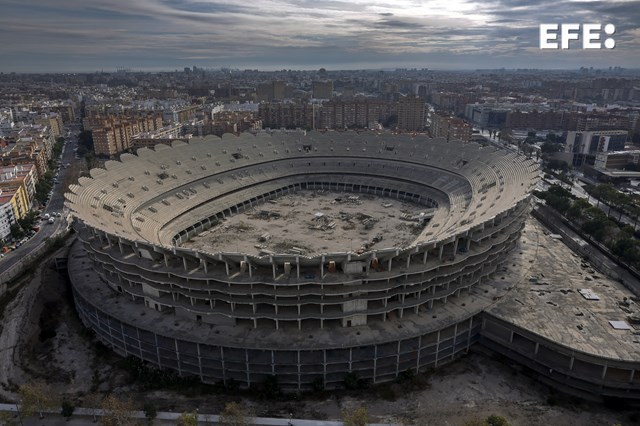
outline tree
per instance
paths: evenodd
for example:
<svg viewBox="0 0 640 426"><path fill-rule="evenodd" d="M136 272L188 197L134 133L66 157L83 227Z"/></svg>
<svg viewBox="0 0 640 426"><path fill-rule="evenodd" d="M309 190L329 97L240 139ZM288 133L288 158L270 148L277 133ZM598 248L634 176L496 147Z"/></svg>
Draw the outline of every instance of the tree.
<svg viewBox="0 0 640 426"><path fill-rule="evenodd" d="M23 238L25 234L24 231L21 226L17 223L14 223L10 225L10 231L11 235L15 240L19 240Z"/></svg>
<svg viewBox="0 0 640 426"><path fill-rule="evenodd" d="M94 151L94 143L92 133L93 132L85 130L80 132L78 136L78 153L80 153L82 147L84 152Z"/></svg>
<svg viewBox="0 0 640 426"><path fill-rule="evenodd" d="M19 423L14 413L3 411L1 412L0 413L0 425L7 426L15 426L19 425Z"/></svg>
<svg viewBox="0 0 640 426"><path fill-rule="evenodd" d="M41 382L31 382L22 385L19 387L18 392L21 402L21 412L27 417L31 416L38 412L40 419L44 418L44 411L48 409L54 409L57 405L56 401L49 386Z"/></svg>
<svg viewBox="0 0 640 426"><path fill-rule="evenodd" d="M177 421L177 425L180 426L197 426L198 418L197 412L193 411L194 412L184 412L178 417Z"/></svg>
<svg viewBox="0 0 640 426"><path fill-rule="evenodd" d="M137 422L132 417L134 409L133 403L130 399L124 400L113 395L109 395L103 400L102 404L103 416L100 422L106 426L132 426Z"/></svg>
<svg viewBox="0 0 640 426"><path fill-rule="evenodd" d="M587 200L582 198L578 198L572 203L571 207L567 210L566 214L567 218L574 220L578 220L582 217L583 211L591 207Z"/></svg>
<svg viewBox="0 0 640 426"><path fill-rule="evenodd" d="M144 404L143 409L145 416L146 417L149 424L152 424L157 415L157 410L154 404L149 402L148 402Z"/></svg>
<svg viewBox="0 0 640 426"><path fill-rule="evenodd" d="M102 404L102 395L98 393L90 393L84 397L83 404L89 411L93 418L93 423L97 422L97 414Z"/></svg>
<svg viewBox="0 0 640 426"><path fill-rule="evenodd" d="M480 417L475 417L471 419L464 422L462 426L510 426L509 422L504 417L497 415L491 415L485 419L479 418Z"/></svg>
<svg viewBox="0 0 640 426"><path fill-rule="evenodd" d="M242 403L231 402L226 404L224 409L221 413L219 419L219 423L223 426L246 426L250 425L249 416L246 408Z"/></svg>
<svg viewBox="0 0 640 426"><path fill-rule="evenodd" d="M542 153L547 154L552 154L557 152L561 152L564 148L563 145L557 143L549 142L545 142L541 145L541 149Z"/></svg>
<svg viewBox="0 0 640 426"><path fill-rule="evenodd" d="M510 426L509 422L504 417L496 415L490 415L486 420L486 422L487 426Z"/></svg>
<svg viewBox="0 0 640 426"><path fill-rule="evenodd" d="M70 402L67 400L65 398L62 402L61 407L61 414L63 417L70 418L75 410L75 406Z"/></svg>
<svg viewBox="0 0 640 426"><path fill-rule="evenodd" d="M363 406L350 410L342 410L342 419L344 426L366 426L369 421L368 409Z"/></svg>

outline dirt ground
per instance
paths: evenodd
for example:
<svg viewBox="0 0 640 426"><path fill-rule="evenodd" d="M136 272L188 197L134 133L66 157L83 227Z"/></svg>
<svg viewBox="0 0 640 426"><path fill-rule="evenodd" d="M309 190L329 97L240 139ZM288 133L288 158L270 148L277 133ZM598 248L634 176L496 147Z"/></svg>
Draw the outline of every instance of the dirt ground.
<svg viewBox="0 0 640 426"><path fill-rule="evenodd" d="M185 246L210 251L227 250L264 255L272 252L311 255L319 253L352 251L361 252L371 249L406 246L412 243L428 221L419 222L420 213L427 214L429 210L423 206L393 199L365 194L342 193L325 191L302 191L265 202L244 212L227 218L219 224L191 239Z"/></svg>
<svg viewBox="0 0 640 426"><path fill-rule="evenodd" d="M623 426L639 424L640 412L615 410L600 405L577 400L557 393L535 380L528 371L498 356L486 353L477 344L470 354L431 373L410 379L402 384L387 384L363 390L330 392L304 396L286 395L272 400L240 393L214 392L209 389L203 394L190 389L178 391L140 391L127 372L118 366L120 358L101 345L97 345L76 316L65 277L59 275L45 262L4 310L0 338L0 398L6 401L15 401L17 385L35 379L47 381L55 395L64 395L81 406L83 398L89 392L114 393L132 398L140 406L149 400L161 411L184 411L198 408L200 413L219 413L226 402L242 399L256 416L287 417L290 412L296 418L338 420L342 409L365 405L375 421L430 426L460 425L474 417L483 418L491 414L503 415L515 426L554 425L571 426L619 424Z"/></svg>

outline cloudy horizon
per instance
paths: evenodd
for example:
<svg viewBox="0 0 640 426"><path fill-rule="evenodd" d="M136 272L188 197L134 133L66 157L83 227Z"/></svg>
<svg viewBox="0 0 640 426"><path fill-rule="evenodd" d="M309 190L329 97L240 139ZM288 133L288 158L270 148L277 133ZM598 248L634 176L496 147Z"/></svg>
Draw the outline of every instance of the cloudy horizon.
<svg viewBox="0 0 640 426"><path fill-rule="evenodd" d="M207 68L308 69L367 69L409 67L437 69L518 68L560 69L565 68L621 66L640 69L640 1L621 0L607 1L575 0L542 1L508 0L471 1L439 0L422 1L406 0L258 0L248 3L226 0L55 0L30 0L28 5L19 0L2 0L1 31L3 35L0 72L61 72L112 71L120 67L136 70L171 70L194 65ZM611 23L616 26L616 49L582 50L578 42L569 50L539 51L538 26L542 23Z"/></svg>

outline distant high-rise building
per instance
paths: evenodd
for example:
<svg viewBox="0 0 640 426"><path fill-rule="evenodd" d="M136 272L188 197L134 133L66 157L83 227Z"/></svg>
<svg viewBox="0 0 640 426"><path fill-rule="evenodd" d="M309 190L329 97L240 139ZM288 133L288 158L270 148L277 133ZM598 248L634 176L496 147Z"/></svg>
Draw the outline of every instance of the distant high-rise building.
<svg viewBox="0 0 640 426"><path fill-rule="evenodd" d="M280 100L285 99L286 97L286 85L285 81L274 81L272 82L273 88L273 99Z"/></svg>
<svg viewBox="0 0 640 426"><path fill-rule="evenodd" d="M424 129L426 125L426 118L427 108L424 100L416 96L410 95L401 99L398 103L398 129L408 131L419 131Z"/></svg>
<svg viewBox="0 0 640 426"><path fill-rule="evenodd" d="M270 83L261 83L256 86L256 97L258 101L271 101L273 97L273 93L272 86Z"/></svg>
<svg viewBox="0 0 640 426"><path fill-rule="evenodd" d="M329 80L324 81L313 81L312 86L312 94L313 98L320 99L331 99L333 95L333 81Z"/></svg>

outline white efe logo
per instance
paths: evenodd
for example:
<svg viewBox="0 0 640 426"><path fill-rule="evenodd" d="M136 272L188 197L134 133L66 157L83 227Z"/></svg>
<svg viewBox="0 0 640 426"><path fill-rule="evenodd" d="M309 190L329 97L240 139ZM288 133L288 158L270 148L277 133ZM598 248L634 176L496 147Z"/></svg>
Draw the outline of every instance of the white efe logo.
<svg viewBox="0 0 640 426"><path fill-rule="evenodd" d="M560 25L561 45L561 49L570 49L569 44L570 40L580 40L580 30L581 24L540 24L540 49L556 49L560 48L558 41L558 30ZM601 49L602 45L600 42L602 28L602 24L582 24L582 49ZM604 27L604 33L610 36L615 33L615 26L607 23ZM603 43L605 48L612 49L615 47L615 39L608 37Z"/></svg>

